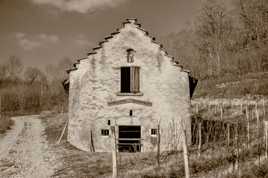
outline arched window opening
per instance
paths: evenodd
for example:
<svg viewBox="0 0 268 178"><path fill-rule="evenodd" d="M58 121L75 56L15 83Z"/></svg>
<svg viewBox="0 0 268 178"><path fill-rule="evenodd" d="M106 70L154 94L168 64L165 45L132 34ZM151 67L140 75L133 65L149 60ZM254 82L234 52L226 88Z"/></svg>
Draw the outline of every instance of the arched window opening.
<svg viewBox="0 0 268 178"><path fill-rule="evenodd" d="M129 63L133 63L134 61L134 56L135 50L134 50L130 48L131 49L127 49L127 62Z"/></svg>

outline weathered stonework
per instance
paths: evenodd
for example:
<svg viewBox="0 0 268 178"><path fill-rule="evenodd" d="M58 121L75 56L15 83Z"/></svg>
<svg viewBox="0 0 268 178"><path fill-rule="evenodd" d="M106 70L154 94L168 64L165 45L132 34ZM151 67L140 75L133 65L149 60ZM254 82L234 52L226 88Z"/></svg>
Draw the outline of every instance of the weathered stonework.
<svg viewBox="0 0 268 178"><path fill-rule="evenodd" d="M69 79L70 83L69 94L69 112L68 141L78 148L87 151L107 152L111 151L111 145L112 141L111 136L101 136L101 129L111 129L107 122L109 119L112 125L140 125L142 144L141 151L154 151L157 147L152 141L150 129L157 128L158 123L160 124L161 146L161 150L181 149L181 137L182 129L185 129L190 141L190 105L189 74L180 67L174 63L172 58L162 49L162 46L155 43L145 30L141 29L139 24L134 20L127 20L122 28L104 41L100 43L101 47L95 48L93 53L89 53L88 57L79 61L75 68L69 71ZM141 94L132 96L118 94L120 91L120 66L140 66L140 88ZM134 63L127 63L127 49L135 49ZM133 110L133 116L129 116L129 110ZM120 101L127 99L125 103ZM116 126L116 134L119 130ZM94 150L91 146L94 145Z"/></svg>

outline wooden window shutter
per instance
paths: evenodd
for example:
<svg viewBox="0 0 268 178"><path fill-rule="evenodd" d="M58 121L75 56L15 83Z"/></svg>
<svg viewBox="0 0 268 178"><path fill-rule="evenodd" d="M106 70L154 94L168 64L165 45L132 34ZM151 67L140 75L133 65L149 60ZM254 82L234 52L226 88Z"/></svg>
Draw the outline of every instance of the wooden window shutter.
<svg viewBox="0 0 268 178"><path fill-rule="evenodd" d="M134 70L134 92L138 92L136 93L140 92L140 81L139 70L140 68L139 67L135 67Z"/></svg>
<svg viewBox="0 0 268 178"><path fill-rule="evenodd" d="M131 67L130 72L130 87L131 93L133 93L135 88L135 84L134 83L135 79L134 76L135 78L134 71L134 67Z"/></svg>
<svg viewBox="0 0 268 178"><path fill-rule="evenodd" d="M124 93L139 93L140 91L140 77L139 75L140 67L134 66L132 67L121 67L121 92Z"/></svg>
<svg viewBox="0 0 268 178"><path fill-rule="evenodd" d="M137 67L131 67L131 92L136 93L141 92L139 91L140 87L140 83L139 74L139 69L141 68Z"/></svg>

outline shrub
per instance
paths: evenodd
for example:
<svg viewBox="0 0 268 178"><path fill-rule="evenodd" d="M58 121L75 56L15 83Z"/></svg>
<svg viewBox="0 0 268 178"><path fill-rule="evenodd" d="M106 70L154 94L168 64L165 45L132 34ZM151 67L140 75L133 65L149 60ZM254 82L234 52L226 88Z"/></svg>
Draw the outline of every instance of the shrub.
<svg viewBox="0 0 268 178"><path fill-rule="evenodd" d="M7 132L5 131L7 130L11 128L11 127L14 123L14 121L9 118L11 117L3 116L1 117L0 118L0 134Z"/></svg>

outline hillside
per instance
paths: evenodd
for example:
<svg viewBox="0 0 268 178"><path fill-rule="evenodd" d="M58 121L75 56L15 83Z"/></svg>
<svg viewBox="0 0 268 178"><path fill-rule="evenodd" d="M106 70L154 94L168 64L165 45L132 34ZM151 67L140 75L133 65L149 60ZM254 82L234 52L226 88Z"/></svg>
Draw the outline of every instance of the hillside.
<svg viewBox="0 0 268 178"><path fill-rule="evenodd" d="M247 96L249 97L258 96L264 96L268 95L268 72L259 72L257 73L249 73L245 75L239 76L230 75L222 77L205 79L206 80L199 80L197 87L195 91L194 98L206 97L211 98L239 98Z"/></svg>

